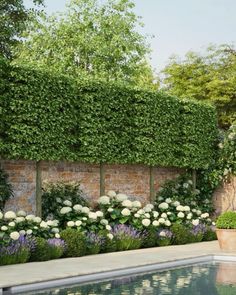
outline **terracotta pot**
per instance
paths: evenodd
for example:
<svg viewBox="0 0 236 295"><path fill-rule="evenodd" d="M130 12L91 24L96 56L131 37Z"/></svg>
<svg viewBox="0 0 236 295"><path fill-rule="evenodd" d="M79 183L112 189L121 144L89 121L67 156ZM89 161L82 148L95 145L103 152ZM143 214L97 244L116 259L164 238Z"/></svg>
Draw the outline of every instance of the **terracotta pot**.
<svg viewBox="0 0 236 295"><path fill-rule="evenodd" d="M216 232L219 244L221 249L225 251L236 251L236 229L216 229Z"/></svg>

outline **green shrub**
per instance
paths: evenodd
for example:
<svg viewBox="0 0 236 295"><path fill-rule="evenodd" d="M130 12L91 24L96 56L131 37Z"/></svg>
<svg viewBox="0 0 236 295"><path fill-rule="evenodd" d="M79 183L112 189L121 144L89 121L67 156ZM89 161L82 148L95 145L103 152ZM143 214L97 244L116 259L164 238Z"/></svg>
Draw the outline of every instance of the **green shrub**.
<svg viewBox="0 0 236 295"><path fill-rule="evenodd" d="M219 216L216 222L216 227L220 229L236 229L236 212L230 211L224 213Z"/></svg>
<svg viewBox="0 0 236 295"><path fill-rule="evenodd" d="M12 254L13 253L9 254L5 253L6 254L0 254L0 265L7 265L14 264L25 263L29 260L30 254L30 253L29 249L23 248L16 253Z"/></svg>
<svg viewBox="0 0 236 295"><path fill-rule="evenodd" d="M151 228L144 231L142 241L142 247L145 248L155 247L157 244L157 233L156 229Z"/></svg>
<svg viewBox="0 0 236 295"><path fill-rule="evenodd" d="M56 238L50 238L52 239L48 239L47 242L49 244L50 248L50 259L57 259L63 256L64 253L66 248L66 244L65 244L64 240Z"/></svg>
<svg viewBox="0 0 236 295"><path fill-rule="evenodd" d="M51 259L51 248L48 243L46 239L40 237L36 237L35 240L35 248L32 250L30 258L31 261L46 261Z"/></svg>
<svg viewBox="0 0 236 295"><path fill-rule="evenodd" d="M173 225L172 224L171 230L173 234L173 243L177 245L185 244L189 243L190 239L190 233L188 228L181 224L177 224L177 223Z"/></svg>
<svg viewBox="0 0 236 295"><path fill-rule="evenodd" d="M204 234L203 237L203 239L201 240L206 241L210 241L217 240L216 232L209 227L207 227L207 229Z"/></svg>
<svg viewBox="0 0 236 295"><path fill-rule="evenodd" d="M88 202L86 201L82 195L82 191L80 188L80 183L76 182L56 182L58 183L53 183L45 184L45 182L43 187L42 202L42 216L45 220L49 217L52 219L59 219L60 217L60 213L59 215L60 208L64 206L63 202L67 200L71 202L73 204L79 204L83 206L87 206Z"/></svg>
<svg viewBox="0 0 236 295"><path fill-rule="evenodd" d="M157 245L162 247L163 246L168 246L172 244L172 240L168 238L163 238L165 239L159 239L157 243Z"/></svg>
<svg viewBox="0 0 236 295"><path fill-rule="evenodd" d="M0 211L3 210L5 205L6 201L12 197L13 197L13 193L12 186L9 182L8 180L8 176L6 172L2 169L0 167Z"/></svg>
<svg viewBox="0 0 236 295"><path fill-rule="evenodd" d="M86 251L86 242L85 237L83 233L77 230L69 228L66 229L60 232L61 239L62 238L65 242L66 244L65 257L76 257L80 256L85 255Z"/></svg>
<svg viewBox="0 0 236 295"><path fill-rule="evenodd" d="M99 81L76 81L64 76L53 75L49 72L26 68L14 67L6 81L9 85L9 91L3 94L3 98L0 102L2 110L1 118L4 128L1 134L3 141L1 147L2 155L9 158L20 158L36 160L64 160L81 161L91 163L140 163L152 165L198 168L205 168L214 155L214 146L216 134L216 112L212 106L194 101L180 100L165 93L143 90L126 86L116 83L107 83Z"/></svg>

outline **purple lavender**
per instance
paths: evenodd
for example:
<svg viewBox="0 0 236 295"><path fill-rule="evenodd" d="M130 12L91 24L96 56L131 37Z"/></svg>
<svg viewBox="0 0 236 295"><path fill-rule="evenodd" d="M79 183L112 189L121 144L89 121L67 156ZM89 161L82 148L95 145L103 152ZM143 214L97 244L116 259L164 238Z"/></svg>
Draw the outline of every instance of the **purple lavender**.
<svg viewBox="0 0 236 295"><path fill-rule="evenodd" d="M171 239L173 238L173 234L171 230L165 229L161 229L157 231L157 237L160 239Z"/></svg>
<svg viewBox="0 0 236 295"><path fill-rule="evenodd" d="M205 234L207 230L207 226L205 224L199 223L198 225L194 226L191 230L191 234L193 234L195 236L199 235L203 235Z"/></svg>
<svg viewBox="0 0 236 295"><path fill-rule="evenodd" d="M21 235L17 241L10 241L9 245L0 247L0 257L6 255L17 255L20 251L24 249L30 251L32 251L35 247L35 240L32 238L25 237L24 235Z"/></svg>
<svg viewBox="0 0 236 295"><path fill-rule="evenodd" d="M88 232L86 236L86 240L89 245L96 245L100 247L105 243L105 241L104 237L102 237L99 235L93 232Z"/></svg>
<svg viewBox="0 0 236 295"><path fill-rule="evenodd" d="M52 239L48 239L47 242L50 246L58 247L63 249L64 251L66 248L66 244L64 240L56 238L50 238Z"/></svg>
<svg viewBox="0 0 236 295"><path fill-rule="evenodd" d="M111 233L117 239L123 238L125 236L135 239L139 239L143 236L142 235L141 231L138 230L133 227L134 226L122 224L117 224L119 225L116 225L112 228Z"/></svg>

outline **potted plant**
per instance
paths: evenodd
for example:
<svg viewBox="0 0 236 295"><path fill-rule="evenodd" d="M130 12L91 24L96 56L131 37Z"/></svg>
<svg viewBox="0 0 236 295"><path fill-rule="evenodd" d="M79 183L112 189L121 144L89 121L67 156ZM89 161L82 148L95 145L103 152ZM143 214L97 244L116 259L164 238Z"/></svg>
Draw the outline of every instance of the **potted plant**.
<svg viewBox="0 0 236 295"><path fill-rule="evenodd" d="M232 211L229 211L224 213L219 216L216 222L216 232L219 243L221 249L227 251L236 251L236 212Z"/></svg>

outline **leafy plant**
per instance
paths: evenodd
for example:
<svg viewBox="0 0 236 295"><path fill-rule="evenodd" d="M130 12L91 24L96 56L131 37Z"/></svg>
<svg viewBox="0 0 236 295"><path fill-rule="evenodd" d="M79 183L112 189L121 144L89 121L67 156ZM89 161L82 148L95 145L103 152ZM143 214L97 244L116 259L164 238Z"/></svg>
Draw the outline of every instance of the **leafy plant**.
<svg viewBox="0 0 236 295"><path fill-rule="evenodd" d="M74 204L79 204L85 206L89 205L88 204L87 200L83 197L83 193L81 189L80 188L80 183L78 182L66 182L48 183L44 182L43 188L42 201L42 215L44 219L51 218L59 219L61 206L63 206L64 201L68 201Z"/></svg>
<svg viewBox="0 0 236 295"><path fill-rule="evenodd" d="M0 102L2 109L2 122L4 126L2 133L2 154L10 158L20 158L36 160L54 160L81 161L89 163L140 163L150 165L169 166L195 168L206 168L214 155L214 145L217 132L216 125L216 115L213 107L201 103L179 99L160 92L144 90L118 83L85 80L77 81L65 76L53 74L47 71L18 67L14 67L9 75L10 82L9 89ZM14 129L12 124L14 120Z"/></svg>
<svg viewBox="0 0 236 295"><path fill-rule="evenodd" d="M236 212L231 211L223 213L219 216L216 222L216 227L220 229L236 229Z"/></svg>
<svg viewBox="0 0 236 295"><path fill-rule="evenodd" d="M31 261L46 261L51 259L51 248L46 239L40 237L36 237L35 240L35 246L31 253L30 260Z"/></svg>
<svg viewBox="0 0 236 295"><path fill-rule="evenodd" d="M151 247L155 247L157 244L157 235L156 228L150 228L148 229L143 231L142 236L142 247L147 248Z"/></svg>
<svg viewBox="0 0 236 295"><path fill-rule="evenodd" d="M179 245L183 244L187 244L188 243L190 239L189 234L189 229L185 226L181 224L175 223L171 228L171 230L173 234L173 238L174 244Z"/></svg>
<svg viewBox="0 0 236 295"><path fill-rule="evenodd" d="M14 196L13 193L12 185L10 184L8 180L8 176L6 172L2 169L0 167L0 210L3 210L6 202L9 199Z"/></svg>
<svg viewBox="0 0 236 295"><path fill-rule="evenodd" d="M141 232L138 231L131 226L130 226L123 224L118 224L120 225L115 225L112 230L111 233L113 236L116 243L116 247L117 251L121 251L133 249L137 249L141 247L142 241L142 237Z"/></svg>
<svg viewBox="0 0 236 295"><path fill-rule="evenodd" d="M65 257L76 257L84 255L86 252L86 241L85 237L83 233L77 230L68 228L60 232L61 239L62 238L65 242L66 244Z"/></svg>
<svg viewBox="0 0 236 295"><path fill-rule="evenodd" d="M88 232L87 234L86 232L86 245L87 249L86 250L86 254L98 254L100 251L105 242L105 239L100 235L92 232Z"/></svg>
<svg viewBox="0 0 236 295"><path fill-rule="evenodd" d="M48 239L47 242L50 247L50 259L57 259L61 257L64 253L66 248L66 244L65 244L64 240L57 238L51 238L53 239Z"/></svg>

